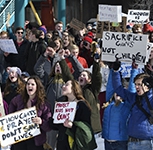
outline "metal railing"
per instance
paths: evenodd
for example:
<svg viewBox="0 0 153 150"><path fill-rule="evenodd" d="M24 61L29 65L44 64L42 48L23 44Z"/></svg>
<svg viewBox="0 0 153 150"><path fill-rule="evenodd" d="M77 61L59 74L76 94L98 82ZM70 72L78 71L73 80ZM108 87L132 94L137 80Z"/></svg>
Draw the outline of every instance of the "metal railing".
<svg viewBox="0 0 153 150"><path fill-rule="evenodd" d="M8 0L4 2L6 3L3 3L4 7L2 10L1 12L0 10L0 31L5 30L6 30L6 24L8 12L10 15L10 25L12 25L15 19L14 20L15 6L15 0L10 0L8 1ZM4 0L1 0L0 3L3 1Z"/></svg>

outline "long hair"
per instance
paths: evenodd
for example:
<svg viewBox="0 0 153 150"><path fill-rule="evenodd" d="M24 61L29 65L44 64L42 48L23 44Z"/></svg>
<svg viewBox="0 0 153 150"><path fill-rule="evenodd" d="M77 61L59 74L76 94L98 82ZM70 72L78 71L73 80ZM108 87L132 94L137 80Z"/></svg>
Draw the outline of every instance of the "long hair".
<svg viewBox="0 0 153 150"><path fill-rule="evenodd" d="M91 111L91 106L90 105L87 101L83 96L82 90L79 84L76 80L71 80L72 88L73 93L76 98L78 101L81 100L85 102L86 104L90 109Z"/></svg>
<svg viewBox="0 0 153 150"><path fill-rule="evenodd" d="M38 79L40 78L36 76L32 76L28 78L26 85L27 85L28 81L31 79L33 79L35 82L37 87L36 92L36 101L37 99L36 107L37 111L45 102L46 98L45 90L43 85L40 79ZM29 98L29 95L28 95L26 87L25 88L23 94L22 92L22 96L24 103L25 107L27 107L27 103Z"/></svg>
<svg viewBox="0 0 153 150"><path fill-rule="evenodd" d="M16 84L17 88L16 91L19 95L20 94L24 91L25 85L25 83L24 82L20 76L19 77L18 75L17 80L14 84ZM11 91L12 89L11 90L12 83L9 78L8 78L6 82L6 84L4 90L4 96L8 95Z"/></svg>

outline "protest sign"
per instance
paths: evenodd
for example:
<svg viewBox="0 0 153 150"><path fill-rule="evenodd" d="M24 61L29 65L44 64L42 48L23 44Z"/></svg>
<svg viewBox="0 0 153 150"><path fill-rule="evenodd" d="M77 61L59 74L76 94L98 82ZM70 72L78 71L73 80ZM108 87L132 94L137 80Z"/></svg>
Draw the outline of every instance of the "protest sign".
<svg viewBox="0 0 153 150"><path fill-rule="evenodd" d="M71 24L69 24L71 28L73 28L78 31L84 29L85 28L85 24L78 20L74 18L73 18L70 23Z"/></svg>
<svg viewBox="0 0 153 150"><path fill-rule="evenodd" d="M146 53L148 37L149 36L141 34L137 34L118 32L103 32L103 42L102 59L104 61L109 61L113 62L117 59L118 59L123 62L129 62L131 63L135 58L136 63L146 64L145 63L146 57Z"/></svg>
<svg viewBox="0 0 153 150"><path fill-rule="evenodd" d="M122 78L130 78L131 75L132 65L133 64L121 62L121 66L119 70L121 72L122 76ZM140 73L145 72L143 71L144 65L139 64L138 67L138 73Z"/></svg>
<svg viewBox="0 0 153 150"><path fill-rule="evenodd" d="M153 43L147 43L146 58L146 61L145 63L146 65L149 59L150 54L153 47Z"/></svg>
<svg viewBox="0 0 153 150"><path fill-rule="evenodd" d="M77 102L73 101L75 102L56 102L55 105L53 119L54 117L54 123L58 124L59 123L65 123L63 122L67 119L73 121L75 116Z"/></svg>
<svg viewBox="0 0 153 150"><path fill-rule="evenodd" d="M0 87L0 117L1 117L5 116L5 112L3 103L3 99L1 89Z"/></svg>
<svg viewBox="0 0 153 150"><path fill-rule="evenodd" d="M148 18L149 20L150 12L149 10L134 10L130 9L129 11L128 9L127 23L142 24L148 23L146 22L147 20Z"/></svg>
<svg viewBox="0 0 153 150"><path fill-rule="evenodd" d="M7 115L1 118L0 119L0 138L1 144L3 147L19 142L33 137L40 134L40 132L39 125L35 124L32 122L32 118L33 118L37 116L36 109L35 107L32 107L28 109L24 109L20 111Z"/></svg>
<svg viewBox="0 0 153 150"><path fill-rule="evenodd" d="M5 52L10 53L18 54L16 53L18 53L16 48L12 39L0 39L0 49Z"/></svg>
<svg viewBox="0 0 153 150"><path fill-rule="evenodd" d="M98 13L99 11L98 15L99 13L99 21L104 21L117 22L121 22L122 20L122 7L120 6L103 5L99 5Z"/></svg>

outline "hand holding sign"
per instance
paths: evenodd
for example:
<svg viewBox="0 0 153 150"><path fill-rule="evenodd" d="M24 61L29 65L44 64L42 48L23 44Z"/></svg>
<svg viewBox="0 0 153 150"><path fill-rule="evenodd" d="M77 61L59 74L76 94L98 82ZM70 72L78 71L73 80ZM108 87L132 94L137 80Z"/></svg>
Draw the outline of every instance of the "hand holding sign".
<svg viewBox="0 0 153 150"><path fill-rule="evenodd" d="M64 123L65 121L65 125L70 126L71 126L69 123L70 120L72 122L74 120L76 109L77 102L73 101L75 102L57 102L55 105L53 117L54 121L54 123L58 124L60 123ZM66 121L67 120L69 121Z"/></svg>

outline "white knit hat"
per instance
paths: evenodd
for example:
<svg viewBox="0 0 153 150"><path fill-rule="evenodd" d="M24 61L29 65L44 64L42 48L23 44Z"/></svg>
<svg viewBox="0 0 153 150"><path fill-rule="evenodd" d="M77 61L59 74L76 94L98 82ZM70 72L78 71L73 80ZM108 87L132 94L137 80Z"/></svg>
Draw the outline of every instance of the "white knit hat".
<svg viewBox="0 0 153 150"><path fill-rule="evenodd" d="M9 69L9 73L14 72L15 72L20 76L21 76L21 72L22 73L20 69L21 68L15 67L10 67Z"/></svg>

